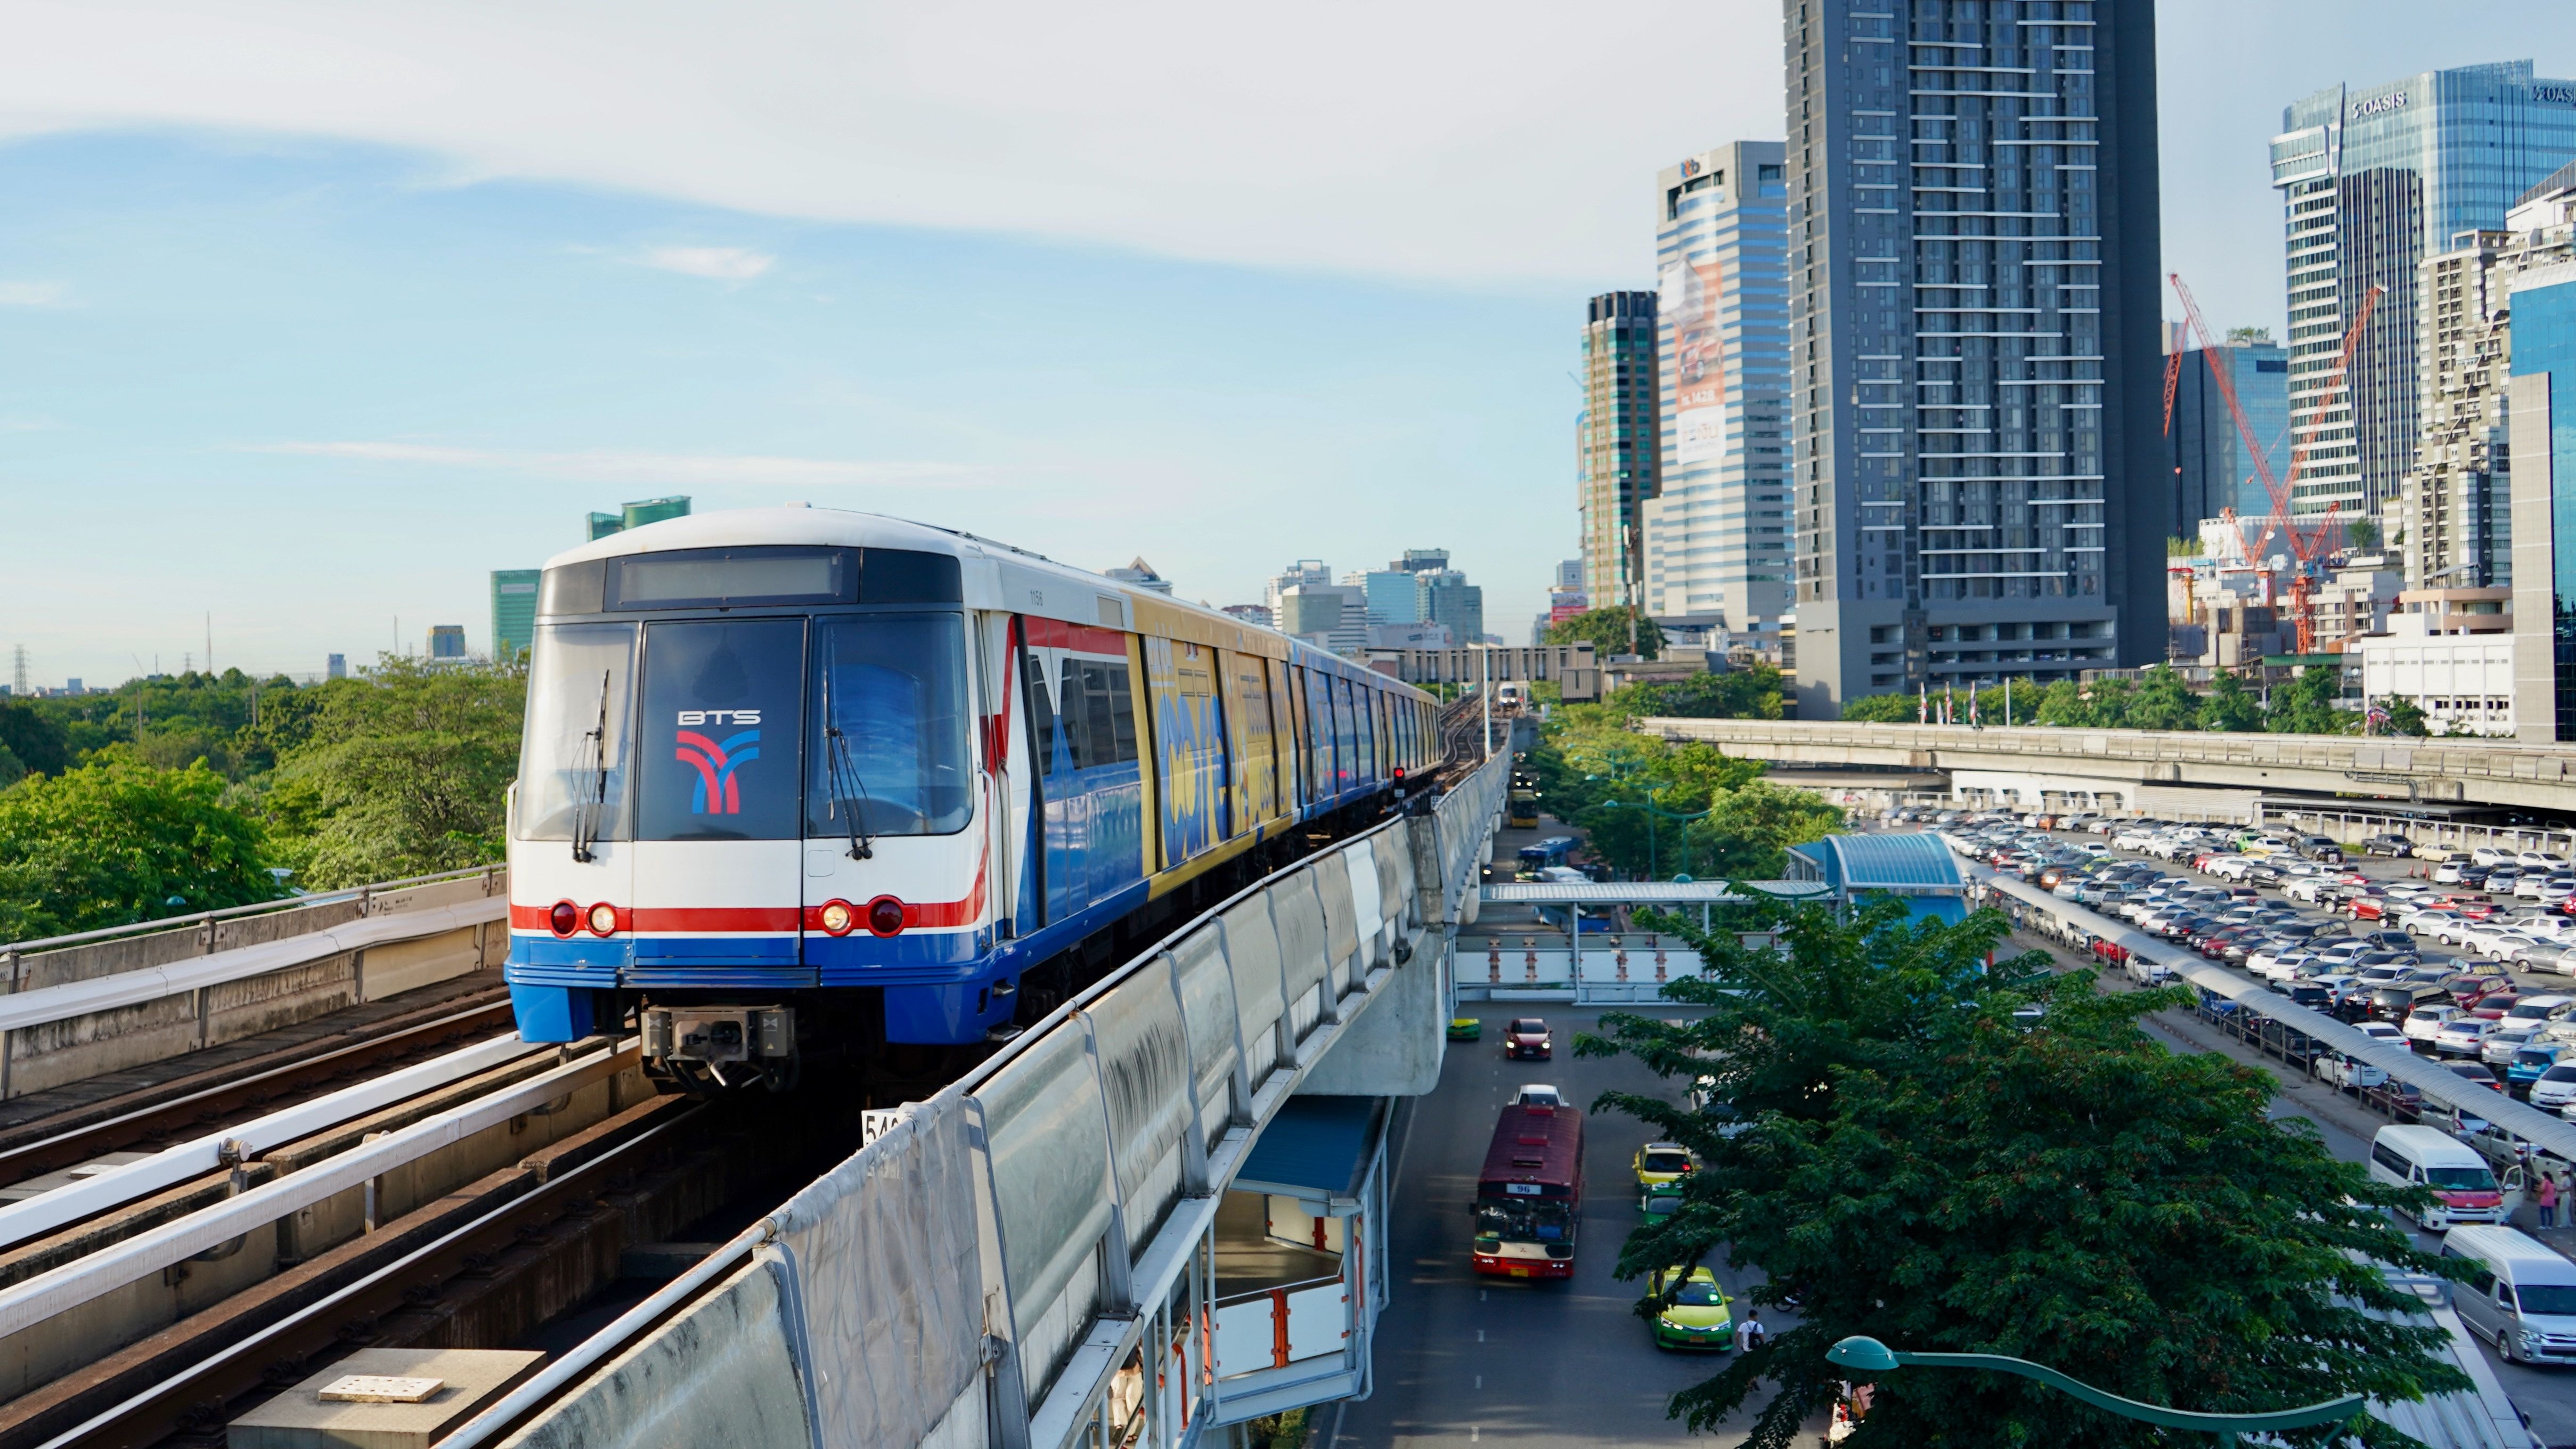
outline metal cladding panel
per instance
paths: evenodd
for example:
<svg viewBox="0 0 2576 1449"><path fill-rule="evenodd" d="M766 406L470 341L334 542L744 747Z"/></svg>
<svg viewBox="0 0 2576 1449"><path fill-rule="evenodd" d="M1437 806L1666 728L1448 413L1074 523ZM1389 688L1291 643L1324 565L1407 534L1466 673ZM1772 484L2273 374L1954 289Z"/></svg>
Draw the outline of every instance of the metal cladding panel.
<svg viewBox="0 0 2576 1449"><path fill-rule="evenodd" d="M1108 1112L1110 1141L1126 1206L1131 1239L1139 1248L1178 1192L1179 1176L1166 1162L1175 1154L1190 1118L1191 1054L1188 1033L1175 993L1172 963L1167 955L1144 965L1084 1011L1092 1021L1099 1072Z"/></svg>
<svg viewBox="0 0 2576 1449"><path fill-rule="evenodd" d="M1207 949L1187 958L1175 957L1174 970L1177 976L1189 1043L1191 1063L1202 1106L1213 1104L1229 1105L1229 1085L1240 1054L1234 981L1223 954Z"/></svg>
<svg viewBox="0 0 2576 1449"><path fill-rule="evenodd" d="M1285 995L1289 1001L1298 1000L1326 977L1331 959L1328 949L1329 934L1317 886L1318 870L1310 866L1291 875L1267 891L1278 927Z"/></svg>
<svg viewBox="0 0 2576 1449"><path fill-rule="evenodd" d="M1308 872L1314 879L1327 929L1328 960L1339 961L1350 959L1360 948L1363 926L1353 896L1351 875L1346 864L1337 861Z"/></svg>
<svg viewBox="0 0 2576 1449"><path fill-rule="evenodd" d="M1024 1333L1043 1317L1093 1254L1112 1217L1106 1118L1085 1032L1057 1030L1044 1034L1025 1055L1005 1066L975 1098L982 1108L1002 1238L1003 1258L1016 1322Z"/></svg>
<svg viewBox="0 0 2576 1449"><path fill-rule="evenodd" d="M1382 902L1386 904L1386 913L1404 927L1418 924L1418 904L1415 899L1415 882L1409 838L1410 821L1399 821L1395 827L1372 837L1370 842L1377 864Z"/></svg>
<svg viewBox="0 0 2576 1449"><path fill-rule="evenodd" d="M1266 891L1236 905L1218 916L1222 934L1204 928L1183 942L1184 952L1190 943L1204 938L1221 950L1231 969L1241 1038L1247 1045L1269 1034L1286 1009L1287 995L1283 992L1281 943L1273 922Z"/></svg>
<svg viewBox="0 0 2576 1449"><path fill-rule="evenodd" d="M1353 905L1354 948L1360 953L1355 959L1337 956L1335 960L1352 959L1354 975L1362 974L1380 958L1384 935L1384 916L1378 869L1372 847L1363 841L1338 852Z"/></svg>
<svg viewBox="0 0 2576 1449"><path fill-rule="evenodd" d="M911 1116L790 1199L774 1216L803 1290L796 1299L804 1315L820 1443L914 1444L929 1437L939 1414L982 1377L983 1295L976 1232L976 1201L968 1114L963 1099L944 1095L918 1107Z"/></svg>

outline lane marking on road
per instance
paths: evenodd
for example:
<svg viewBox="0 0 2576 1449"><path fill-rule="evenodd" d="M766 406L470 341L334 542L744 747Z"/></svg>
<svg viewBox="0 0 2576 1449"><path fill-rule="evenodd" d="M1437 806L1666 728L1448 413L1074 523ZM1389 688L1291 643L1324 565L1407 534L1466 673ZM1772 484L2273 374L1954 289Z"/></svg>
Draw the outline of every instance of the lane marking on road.
<svg viewBox="0 0 2576 1449"><path fill-rule="evenodd" d="M1486 1338L1485 1330L1480 1328L1476 1332L1476 1341L1480 1343L1484 1342Z"/></svg>
<svg viewBox="0 0 2576 1449"><path fill-rule="evenodd" d="M1471 1443L1478 1442L1480 1435L1480 1426L1475 1425L1471 1425L1470 1440Z"/></svg>

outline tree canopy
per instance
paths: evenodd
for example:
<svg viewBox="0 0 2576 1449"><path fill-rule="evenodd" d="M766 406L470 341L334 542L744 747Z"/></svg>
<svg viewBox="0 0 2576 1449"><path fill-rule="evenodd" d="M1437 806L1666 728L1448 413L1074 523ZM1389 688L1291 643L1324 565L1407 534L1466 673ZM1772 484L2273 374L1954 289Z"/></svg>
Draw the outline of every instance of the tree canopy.
<svg viewBox="0 0 2576 1449"><path fill-rule="evenodd" d="M1846 1376L1823 1356L1840 1337L1866 1333L1902 1350L1994 1352L2037 1360L2118 1395L2195 1410L2280 1410L2350 1391L2395 1401L2463 1388L2467 1381L2441 1354L2446 1337L2377 1266L2456 1276L2383 1214L2419 1191L2375 1185L2358 1166L2334 1160L2310 1123L2266 1117L2273 1079L2215 1054L2173 1054L2138 1029L2144 1013L2184 1003L2183 989L2097 996L2090 972L2047 975L2038 956L1985 965L2007 926L1993 911L1955 925L1908 923L1900 905L1881 901L1842 921L1822 909L1755 905L1749 926L1781 931L1777 953L1673 923L1710 963L1709 979L1676 982L1667 995L1708 1009L1697 1021L1613 1014L1577 1045L1583 1055L1631 1054L1665 1078L1703 1079L1718 1105L1697 1112L1658 1095L1611 1092L1598 1105L1628 1112L1701 1157L1673 1220L1632 1234L1619 1261L1622 1276L1717 1255L1762 1273L1753 1301L1794 1310L1802 1322L1674 1399L1674 1413L1703 1430L1737 1415L1760 1384L1780 1390L1755 1416L1752 1446L1785 1449ZM2169 1442L2156 1431L2014 1376L1912 1371L1883 1380L1852 1446L2148 1446ZM2382 1445L2404 1441L2374 1421L2282 1435L2288 1444L2323 1445L2350 1431Z"/></svg>
<svg viewBox="0 0 2576 1449"><path fill-rule="evenodd" d="M25 940L268 899L280 893L265 863L265 835L258 823L222 802L226 783L201 763L180 771L152 768L119 750L58 775L31 775L0 793L0 940Z"/></svg>
<svg viewBox="0 0 2576 1449"><path fill-rule="evenodd" d="M2030 679L1968 691L1953 691L1955 723L1968 723L1970 693L1977 699L1976 719L1985 726L2016 725L2219 732L2283 731L2350 733L2360 717L2336 706L2341 680L2332 668L2310 668L2293 691L2274 690L2269 711L2234 674L2219 672L2204 691L2196 692L2171 667L2157 664L2132 679L2105 679L2087 683L2061 680L2042 685ZM1848 700L1841 716L1847 720L1887 723L1916 723L1921 701L1915 695L1887 694ZM1944 696L1936 691L1929 697L1936 705Z"/></svg>
<svg viewBox="0 0 2576 1449"><path fill-rule="evenodd" d="M1819 838L1843 825L1843 811L1811 793L1765 782L1763 763L1729 756L1712 744L1668 741L1629 729L1631 717L1607 705L1555 707L1526 765L1538 778L1542 809L1585 829L1593 856L1629 877L1685 873L1704 878L1779 876L1788 846Z"/></svg>
<svg viewBox="0 0 2576 1449"><path fill-rule="evenodd" d="M437 666L388 657L362 676L303 687L283 678L259 681L233 671L133 681L113 692L0 703L0 931L0 939L21 939L258 900L280 893L271 867L288 870L294 884L325 889L501 860L504 802L515 765L524 707L525 669L518 663Z"/></svg>
<svg viewBox="0 0 2576 1449"><path fill-rule="evenodd" d="M1604 659L1633 653L1645 659L1659 658L1663 644L1663 634L1652 618L1641 610L1625 605L1592 609L1552 624L1545 635L1550 644L1593 643L1597 656Z"/></svg>
<svg viewBox="0 0 2576 1449"><path fill-rule="evenodd" d="M1601 701L1607 712L1623 720L1656 717L1777 719L1784 714L1782 680L1780 670L1764 662L1719 673L1701 672L1673 682L1640 682L1615 688Z"/></svg>

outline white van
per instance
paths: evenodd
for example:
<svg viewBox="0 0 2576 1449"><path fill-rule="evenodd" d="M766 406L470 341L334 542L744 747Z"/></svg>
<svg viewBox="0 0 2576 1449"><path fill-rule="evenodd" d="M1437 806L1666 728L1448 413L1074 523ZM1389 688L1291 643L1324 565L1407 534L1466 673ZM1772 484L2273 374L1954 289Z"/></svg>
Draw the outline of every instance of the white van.
<svg viewBox="0 0 2576 1449"><path fill-rule="evenodd" d="M2436 1202L2419 1216L2420 1226L2429 1231L2444 1231L2458 1223L2500 1223L2504 1220L2503 1193L2485 1159L2468 1145L2434 1127L2396 1125L2380 1128L2371 1144L2368 1172L2372 1180L2393 1185L2430 1187Z"/></svg>
<svg viewBox="0 0 2576 1449"><path fill-rule="evenodd" d="M2474 1262L2479 1272L2453 1288L2453 1307L2470 1331L2493 1341L2506 1361L2524 1363L2576 1363L2576 1263L2511 1227L2462 1226L2445 1237L2441 1255Z"/></svg>

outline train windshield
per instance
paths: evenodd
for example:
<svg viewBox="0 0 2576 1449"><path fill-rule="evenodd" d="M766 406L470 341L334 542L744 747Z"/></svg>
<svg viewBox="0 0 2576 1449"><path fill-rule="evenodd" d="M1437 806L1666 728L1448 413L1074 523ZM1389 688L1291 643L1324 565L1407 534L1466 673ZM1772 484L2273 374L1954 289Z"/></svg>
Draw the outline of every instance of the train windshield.
<svg viewBox="0 0 2576 1449"><path fill-rule="evenodd" d="M637 630L631 622L542 626L534 640L519 780L517 835L528 840L625 839L633 665Z"/></svg>
<svg viewBox="0 0 2576 1449"><path fill-rule="evenodd" d="M644 840L766 840L798 838L801 703L806 627L802 618L659 622L646 626L636 838Z"/></svg>
<svg viewBox="0 0 2576 1449"><path fill-rule="evenodd" d="M971 815L973 775L965 675L966 655L962 618L952 613L845 615L818 620L811 697L814 725L806 794L808 835L837 837L856 827L861 836L950 834L965 828Z"/></svg>

